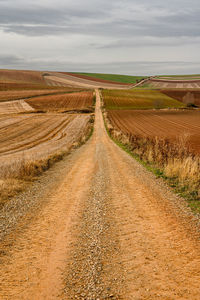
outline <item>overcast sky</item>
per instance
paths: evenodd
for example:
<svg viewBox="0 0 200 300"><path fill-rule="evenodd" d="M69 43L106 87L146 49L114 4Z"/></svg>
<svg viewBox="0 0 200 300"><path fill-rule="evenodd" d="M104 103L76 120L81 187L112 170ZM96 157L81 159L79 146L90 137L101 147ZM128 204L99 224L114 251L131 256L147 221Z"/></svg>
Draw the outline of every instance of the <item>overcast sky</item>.
<svg viewBox="0 0 200 300"><path fill-rule="evenodd" d="M152 74L178 74L200 73L200 0L194 0L72 0L0 0L0 68L72 71L98 72L139 75Z"/></svg>

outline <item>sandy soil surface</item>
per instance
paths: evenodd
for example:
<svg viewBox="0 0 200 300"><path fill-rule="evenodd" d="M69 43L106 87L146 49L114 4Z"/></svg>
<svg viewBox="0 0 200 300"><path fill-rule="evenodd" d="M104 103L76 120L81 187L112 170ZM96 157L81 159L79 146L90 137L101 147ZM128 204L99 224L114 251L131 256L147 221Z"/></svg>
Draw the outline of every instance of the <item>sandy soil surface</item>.
<svg viewBox="0 0 200 300"><path fill-rule="evenodd" d="M29 299L33 300L56 299L159 299L199 299L200 262L199 239L197 221L190 212L182 200L172 194L168 188L118 147L110 140L106 133L100 109L100 99L97 92L97 99L95 129L93 136L86 144L52 169L37 183L18 199L14 199L8 206L4 207L1 217L1 244L0 299Z"/></svg>

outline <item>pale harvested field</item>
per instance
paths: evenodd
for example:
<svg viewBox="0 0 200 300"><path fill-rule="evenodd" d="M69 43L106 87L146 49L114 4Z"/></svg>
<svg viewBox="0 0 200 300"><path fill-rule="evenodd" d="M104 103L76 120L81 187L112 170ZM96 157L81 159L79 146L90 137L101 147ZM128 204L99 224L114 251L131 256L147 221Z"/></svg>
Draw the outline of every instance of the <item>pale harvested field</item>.
<svg viewBox="0 0 200 300"><path fill-rule="evenodd" d="M0 176L2 177L7 176L7 173L12 173L12 169L17 172L17 166L19 166L23 163L29 161L35 161L40 159L44 159L51 155L60 151L66 151L83 136L86 131L90 119L90 115L64 115L52 114L46 115L33 114L29 115L3 116L0 119L0 142L1 146L0 153L0 161L1 165Z"/></svg>
<svg viewBox="0 0 200 300"><path fill-rule="evenodd" d="M109 110L108 115L109 119L114 127L119 130L126 134L141 135L147 137L156 137L166 138L174 140L175 139L183 138L187 139L188 144L193 151L200 154L200 111L191 111L169 110L163 110L159 111L153 110Z"/></svg>
<svg viewBox="0 0 200 300"><path fill-rule="evenodd" d="M28 112L32 112L35 110L30 105L23 100L18 100L14 101L0 102L0 115L3 114L10 114L17 113Z"/></svg>

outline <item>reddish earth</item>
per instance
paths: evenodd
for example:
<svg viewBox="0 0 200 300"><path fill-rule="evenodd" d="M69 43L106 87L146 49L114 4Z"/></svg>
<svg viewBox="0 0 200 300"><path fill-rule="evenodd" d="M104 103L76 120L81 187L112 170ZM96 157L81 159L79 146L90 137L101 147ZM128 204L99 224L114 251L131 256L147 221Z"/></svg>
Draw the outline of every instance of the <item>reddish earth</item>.
<svg viewBox="0 0 200 300"><path fill-rule="evenodd" d="M76 74L68 72L61 72L62 74L66 74L72 76L84 79L93 81L97 82L108 83L119 85L125 85L129 86L132 84L126 83L122 83L108 80L104 80L102 79L89 76L85 75Z"/></svg>
<svg viewBox="0 0 200 300"><path fill-rule="evenodd" d="M198 90L189 90L191 89L183 90L175 90L169 89L171 90L164 90L164 89L160 91L168 96L178 100L184 103L189 104L194 104L198 106L200 106L200 91Z"/></svg>
<svg viewBox="0 0 200 300"><path fill-rule="evenodd" d="M172 139L187 137L187 141L191 149L196 152L200 154L200 115L199 111L165 110L160 111L152 110L111 110L107 112L110 120L114 127L120 130L125 133L137 134L145 136L154 136L167 138Z"/></svg>

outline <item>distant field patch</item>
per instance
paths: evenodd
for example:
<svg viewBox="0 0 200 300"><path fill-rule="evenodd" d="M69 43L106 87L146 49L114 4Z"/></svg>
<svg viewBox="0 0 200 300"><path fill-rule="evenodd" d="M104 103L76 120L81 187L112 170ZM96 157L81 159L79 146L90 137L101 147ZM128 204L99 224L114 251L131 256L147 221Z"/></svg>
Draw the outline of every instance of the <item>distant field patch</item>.
<svg viewBox="0 0 200 300"><path fill-rule="evenodd" d="M164 79L173 80L192 80L199 79L200 81L200 76L199 74L195 74L193 75L170 75L156 76L156 78Z"/></svg>
<svg viewBox="0 0 200 300"><path fill-rule="evenodd" d="M132 76L126 75L108 74L90 73L70 73L75 75L73 76L78 76L80 75L81 77L86 79L86 77L91 78L91 79L94 78L101 80L108 81L111 83L116 83L133 84L138 82L136 81L142 80L142 79L147 77L143 76Z"/></svg>
<svg viewBox="0 0 200 300"><path fill-rule="evenodd" d="M147 81L147 84L150 84L153 88L172 89L176 88L177 89L200 89L200 78L196 78L188 77L179 78L173 77L174 78L168 77L161 77L159 78L152 78Z"/></svg>
<svg viewBox="0 0 200 300"><path fill-rule="evenodd" d="M36 84L45 84L44 77L43 79L42 73L44 72L36 71L32 71L14 70L0 70L0 81L4 81L17 82L29 83Z"/></svg>
<svg viewBox="0 0 200 300"><path fill-rule="evenodd" d="M154 108L158 109L163 108L181 108L186 106L182 103L158 91L154 90L103 90L103 92L102 92L105 105L106 109L150 109Z"/></svg>
<svg viewBox="0 0 200 300"><path fill-rule="evenodd" d="M93 92L91 91L83 91L81 92L77 92L58 95L43 96L30 99L26 100L27 103L37 110L52 111L76 110L78 110L91 109L93 104Z"/></svg>

